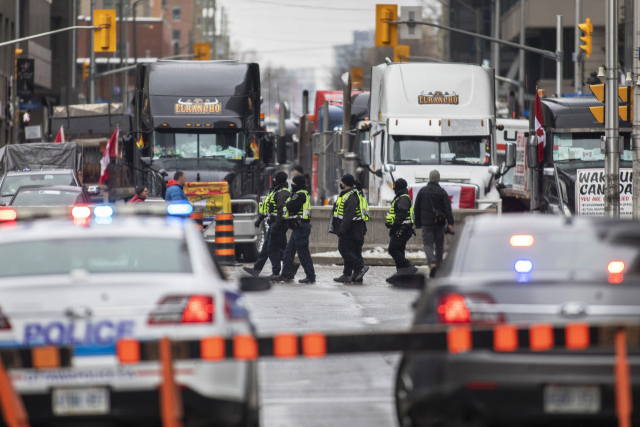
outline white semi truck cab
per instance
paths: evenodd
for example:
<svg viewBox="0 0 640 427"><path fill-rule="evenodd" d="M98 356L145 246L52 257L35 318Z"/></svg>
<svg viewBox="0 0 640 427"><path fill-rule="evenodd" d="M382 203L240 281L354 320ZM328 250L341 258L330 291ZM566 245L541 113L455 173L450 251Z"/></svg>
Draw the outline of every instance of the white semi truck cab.
<svg viewBox="0 0 640 427"><path fill-rule="evenodd" d="M450 194L453 208L484 209L500 201L499 193L495 188L495 176L499 170L496 160L496 126L493 69L477 65L438 63L392 63L373 66L370 105L370 116L372 123L370 142L361 142L361 164L369 170L366 183L370 205L387 206L394 198L392 183L402 177L408 183L414 198L420 188L428 182L429 172L437 168L441 177L440 185Z"/></svg>

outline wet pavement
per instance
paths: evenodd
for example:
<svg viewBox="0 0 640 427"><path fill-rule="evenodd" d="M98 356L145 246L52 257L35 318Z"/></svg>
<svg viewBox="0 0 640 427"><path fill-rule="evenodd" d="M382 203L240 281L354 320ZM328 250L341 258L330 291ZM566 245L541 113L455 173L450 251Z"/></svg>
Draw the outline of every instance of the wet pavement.
<svg viewBox="0 0 640 427"><path fill-rule="evenodd" d="M322 359L266 360L260 362L261 419L263 427L308 426L359 427L397 426L393 394L396 366L400 356L396 353L380 354L360 354L349 356L328 356ZM246 294L258 335L270 335L277 332L357 332L408 329L412 320L411 304L418 297L418 291L395 289L385 282L385 278L393 274L395 267L371 267L362 284L338 284L331 279L342 274L341 266L316 266L317 284L307 285L296 282L305 276L301 268L295 282L284 284L276 283L269 292ZM241 266L226 269L232 278L242 273ZM268 262L263 271L263 275L269 274L270 267Z"/></svg>

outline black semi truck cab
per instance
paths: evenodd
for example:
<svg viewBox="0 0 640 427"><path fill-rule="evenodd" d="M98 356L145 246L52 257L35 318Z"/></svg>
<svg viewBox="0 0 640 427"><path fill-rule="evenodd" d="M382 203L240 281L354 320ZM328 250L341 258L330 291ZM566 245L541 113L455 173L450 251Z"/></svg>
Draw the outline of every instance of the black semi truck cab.
<svg viewBox="0 0 640 427"><path fill-rule="evenodd" d="M544 155L542 159L537 159L537 138L535 132L535 114L530 115L529 133L518 135L518 139L512 152L516 157L510 161L515 163L513 181L501 190L504 211L536 211L562 214L562 204L566 215L604 216L605 156L601 143L601 138L605 131L604 125L597 122L588 107L603 105L593 97L567 97L565 98L542 98L541 103L545 138ZM620 120L619 126L622 143L620 158L620 217L631 216L632 177L631 124ZM564 202L560 202L559 192Z"/></svg>
<svg viewBox="0 0 640 427"><path fill-rule="evenodd" d="M155 63L138 64L136 71L135 122L135 140L144 139L140 169L136 175L139 185L147 185L163 198L167 183L177 171L184 171L189 182L228 182L233 206L236 250L239 244L248 261L258 256L262 231L254 227L258 212L259 195L262 193L260 175L265 165L266 151L260 159L259 150L264 134L260 125L260 76L258 64L232 61L159 61ZM205 239L213 241L213 226L210 231L205 231ZM161 175L165 183L152 182ZM151 169L153 173L142 172Z"/></svg>

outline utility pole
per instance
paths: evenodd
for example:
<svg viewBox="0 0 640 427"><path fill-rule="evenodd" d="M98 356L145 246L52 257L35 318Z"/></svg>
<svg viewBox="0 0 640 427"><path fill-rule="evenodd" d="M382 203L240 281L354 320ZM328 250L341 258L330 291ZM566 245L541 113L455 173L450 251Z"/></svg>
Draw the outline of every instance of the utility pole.
<svg viewBox="0 0 640 427"><path fill-rule="evenodd" d="M95 85L96 83L95 79L96 69L95 61L94 42L94 33L95 32L91 31L90 40L90 67L89 90L89 103L94 105L95 101ZM90 15L90 19L94 20L93 19L95 4L96 0L91 0ZM96 25L92 21L92 26Z"/></svg>
<svg viewBox="0 0 640 427"><path fill-rule="evenodd" d="M494 39L500 39L500 25L501 21L500 16L501 18L500 9L500 0L495 0L495 6ZM493 43L493 66L495 70L496 74L500 74L500 45Z"/></svg>
<svg viewBox="0 0 640 427"><path fill-rule="evenodd" d="M212 50L213 50L211 57L214 60L218 59L217 58L217 44L216 27L216 23L217 9L216 0L213 0L212 20L211 41Z"/></svg>
<svg viewBox="0 0 640 427"><path fill-rule="evenodd" d="M125 67L129 65L128 62L129 56L128 29L128 25L126 25L130 11L130 4L128 0L125 6L125 10L123 22L124 34L124 44L123 49L124 55ZM128 71L123 69L121 80L123 81L121 89L121 98L123 105L124 112L126 115L128 103Z"/></svg>
<svg viewBox="0 0 640 427"><path fill-rule="evenodd" d="M633 192L632 197L633 219L637 220L640 219L640 84L640 60L634 53L633 58L633 77L632 85L636 85L633 91L633 126L632 133L633 155ZM633 23L633 51L638 52L640 48L640 0L634 0L634 5L633 12L634 16Z"/></svg>
<svg viewBox="0 0 640 427"><path fill-rule="evenodd" d="M342 138L342 147L341 151L343 154L349 151L350 141L350 136L349 132L350 124L350 115L351 117L350 109L351 87L351 76L349 72L347 72L342 75L343 91L343 115Z"/></svg>
<svg viewBox="0 0 640 427"><path fill-rule="evenodd" d="M578 26L582 20L582 0L575 0L575 15L574 38L574 51L573 55L574 69L574 86L576 94L582 94L583 64L583 59L582 50L580 47L581 41L580 39L581 31Z"/></svg>
<svg viewBox="0 0 640 427"><path fill-rule="evenodd" d="M14 114L12 118L13 120L12 137L13 143L18 143L19 131L19 99L17 95L18 82L17 81L17 67L14 68L12 95L12 102ZM16 12L15 19L15 38L20 39L20 0L16 0L15 3ZM16 51L20 48L20 44L16 44L14 51L14 61L17 65Z"/></svg>
<svg viewBox="0 0 640 427"><path fill-rule="evenodd" d="M562 87L564 62L563 55L564 57L563 46L563 18L561 15L557 15L556 47L556 56L557 54L556 63L556 97L562 97ZM616 92L617 95L617 89Z"/></svg>
<svg viewBox="0 0 640 427"><path fill-rule="evenodd" d="M71 69L71 79L72 97L75 92L77 76L76 73L77 63L76 65L77 51L77 31L75 28L72 32L72 36ZM73 15L71 21L72 26L77 26L77 0L72 0L72 11ZM66 101L70 104L71 100Z"/></svg>
<svg viewBox="0 0 640 427"><path fill-rule="evenodd" d="M475 40L476 46L476 64L482 64L482 43L480 39L476 38ZM476 17L476 33L480 34L482 31L482 16L480 7L475 9Z"/></svg>
<svg viewBox="0 0 640 427"><path fill-rule="evenodd" d="M120 25L118 38L119 40L117 52L119 59L119 68L123 68L123 63L126 41L124 35L125 20L124 13L124 4L125 0L120 0L120 9L119 13L120 21ZM122 72L120 76L120 82L119 86L120 92L120 101L123 102L124 96L124 79L126 76L126 72Z"/></svg>
<svg viewBox="0 0 640 427"><path fill-rule="evenodd" d="M620 149L618 112L619 108L618 93L618 25L618 0L607 0L606 17L606 52L605 111L605 172L604 209L605 217L619 218L620 197L619 192L619 163Z"/></svg>
<svg viewBox="0 0 640 427"><path fill-rule="evenodd" d="M188 52L192 54L194 53L194 44L197 40L196 33L197 11L197 0L192 0L191 15L191 30L189 40L189 48Z"/></svg>
<svg viewBox="0 0 640 427"><path fill-rule="evenodd" d="M523 114L524 110L525 76L525 53L522 49L519 52L519 87L518 92L519 102L521 107L519 110L520 118ZM525 45L525 0L520 0L520 39L519 41L521 45Z"/></svg>

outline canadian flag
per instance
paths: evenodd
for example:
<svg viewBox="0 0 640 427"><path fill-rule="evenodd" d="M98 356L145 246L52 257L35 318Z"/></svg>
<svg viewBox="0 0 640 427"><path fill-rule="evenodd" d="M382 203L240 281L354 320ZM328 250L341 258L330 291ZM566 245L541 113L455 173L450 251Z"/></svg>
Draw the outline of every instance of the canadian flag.
<svg viewBox="0 0 640 427"><path fill-rule="evenodd" d="M452 209L475 209L475 187L470 186L448 185L443 183L439 185L448 193L451 203ZM413 201L415 206L415 200L420 189L426 185L426 183L421 184L416 184L411 187L408 192Z"/></svg>
<svg viewBox="0 0 640 427"><path fill-rule="evenodd" d="M64 129L62 125L61 127L55 138L54 143L64 143L65 141Z"/></svg>
<svg viewBox="0 0 640 427"><path fill-rule="evenodd" d="M542 125L543 121L541 106L541 102L536 88L535 108L534 106L535 113L535 130L537 138L538 148L538 160L541 161L543 160L544 152L544 148L546 145L545 131Z"/></svg>
<svg viewBox="0 0 640 427"><path fill-rule="evenodd" d="M117 127L105 148L103 156L101 162L101 173L99 181L100 184L105 184L110 177L108 167L111 157L117 157L117 146L119 135L119 127Z"/></svg>

